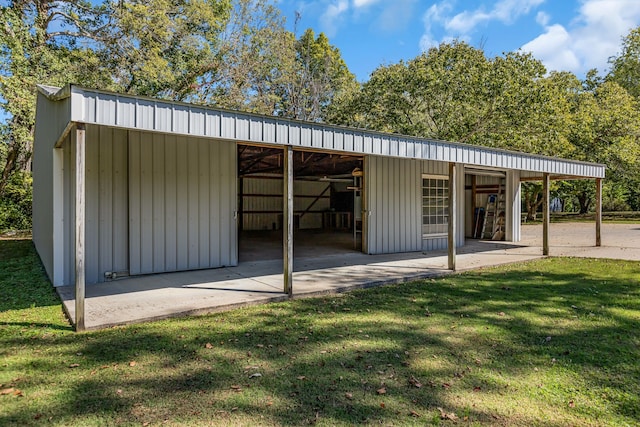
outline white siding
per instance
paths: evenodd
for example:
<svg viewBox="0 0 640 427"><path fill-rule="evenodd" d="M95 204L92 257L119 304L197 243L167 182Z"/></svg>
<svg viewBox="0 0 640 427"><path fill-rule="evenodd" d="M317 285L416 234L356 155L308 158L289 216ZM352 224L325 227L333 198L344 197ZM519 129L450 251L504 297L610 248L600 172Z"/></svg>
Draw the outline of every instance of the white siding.
<svg viewBox="0 0 640 427"><path fill-rule="evenodd" d="M505 239L506 241L517 242L521 240L521 190L520 175L519 171L508 171L506 179L506 190L505 194L506 208L506 222Z"/></svg>
<svg viewBox="0 0 640 427"><path fill-rule="evenodd" d="M492 148L368 131L363 131L315 123L310 123L215 109L180 103L108 93L72 86L70 91L72 101L71 120L75 121L159 132L168 132L190 136L228 139L268 144L288 145L363 154L373 154L447 162L452 161L472 165L563 174L585 177L604 177L605 166L596 164L541 156ZM118 114L119 109L126 108L127 115Z"/></svg>
<svg viewBox="0 0 640 427"><path fill-rule="evenodd" d="M86 126L86 208L85 223L86 231L85 256L86 284L104 282L104 273L115 271L120 272L128 270L128 203L127 134L125 130L92 126ZM65 172L64 185L64 246L65 258L63 284L72 284L75 280L75 240L74 236L75 188L75 131L63 143Z"/></svg>
<svg viewBox="0 0 640 427"><path fill-rule="evenodd" d="M365 185L367 209L369 213L368 222L368 253L373 254L418 251L422 249L421 232L421 167L420 162L413 160L374 156L369 156L365 169Z"/></svg>
<svg viewBox="0 0 640 427"><path fill-rule="evenodd" d="M235 217L236 203L236 149L234 143L131 131L129 145L129 180L130 274L141 274L237 265L237 238Z"/></svg>

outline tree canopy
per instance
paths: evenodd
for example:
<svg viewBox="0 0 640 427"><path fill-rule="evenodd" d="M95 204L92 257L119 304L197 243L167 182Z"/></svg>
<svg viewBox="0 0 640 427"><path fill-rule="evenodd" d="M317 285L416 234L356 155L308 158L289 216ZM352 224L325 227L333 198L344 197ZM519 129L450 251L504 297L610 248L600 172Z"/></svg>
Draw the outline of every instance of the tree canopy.
<svg viewBox="0 0 640 427"><path fill-rule="evenodd" d="M621 50L610 58L611 70L603 76L593 69L582 80L568 72L547 72L543 64L530 54L517 51L488 58L482 50L461 41L445 42L412 59L378 67L366 82L358 83L340 54L325 35L306 30L299 36L287 30L275 0L17 0L0 2L0 108L5 118L0 125L0 196L4 201L30 198L29 166L35 120L35 84L62 85L69 83L133 94L172 99L312 121L322 121L377 130L605 163L608 167L606 194L614 207L640 209L639 125L640 69L640 28L633 29L621 42ZM594 190L590 184L570 183L557 186L559 194L574 198L581 211L588 210Z"/></svg>

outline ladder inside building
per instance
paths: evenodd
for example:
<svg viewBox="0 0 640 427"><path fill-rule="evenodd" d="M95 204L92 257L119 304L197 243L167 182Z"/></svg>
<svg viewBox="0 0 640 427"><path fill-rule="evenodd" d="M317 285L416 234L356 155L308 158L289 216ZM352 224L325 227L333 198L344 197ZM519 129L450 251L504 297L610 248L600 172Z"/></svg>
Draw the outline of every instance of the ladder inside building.
<svg viewBox="0 0 640 427"><path fill-rule="evenodd" d="M484 211L484 216L482 230L480 237L482 239L499 240L503 240L504 236L505 218L505 195L503 189L503 184L499 184L497 193L488 195L486 207Z"/></svg>

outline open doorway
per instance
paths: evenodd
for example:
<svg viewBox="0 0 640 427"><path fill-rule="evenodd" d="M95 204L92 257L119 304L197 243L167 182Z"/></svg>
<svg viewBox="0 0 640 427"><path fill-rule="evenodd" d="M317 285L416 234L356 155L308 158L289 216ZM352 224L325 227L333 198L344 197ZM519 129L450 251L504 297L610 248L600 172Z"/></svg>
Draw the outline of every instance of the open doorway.
<svg viewBox="0 0 640 427"><path fill-rule="evenodd" d="M506 217L507 213L506 186L506 175L503 171L485 170L466 168L465 172L465 204L466 208L465 221L465 238L499 241L505 241Z"/></svg>
<svg viewBox="0 0 640 427"><path fill-rule="evenodd" d="M310 257L334 255L362 250L362 210L363 162L362 157L349 155L311 151L294 151L293 159L294 179L293 191L294 195L294 257ZM283 149L279 148L238 144L238 218L239 262L282 259L283 254L282 239L283 213Z"/></svg>

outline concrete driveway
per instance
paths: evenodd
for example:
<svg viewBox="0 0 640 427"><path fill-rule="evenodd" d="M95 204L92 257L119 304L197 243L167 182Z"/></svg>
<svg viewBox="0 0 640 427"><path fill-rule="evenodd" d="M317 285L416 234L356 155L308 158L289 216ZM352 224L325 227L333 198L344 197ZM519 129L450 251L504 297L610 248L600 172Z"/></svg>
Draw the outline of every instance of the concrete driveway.
<svg viewBox="0 0 640 427"><path fill-rule="evenodd" d="M141 276L86 287L85 322L87 329L97 329L118 325L186 315L202 314L256 304L286 300L287 296L282 291L282 264L280 260L242 262L236 267ZM394 283L449 274L446 251L382 255L367 255L355 252L345 254L295 258L294 265L294 298L307 297L388 283ZM550 251L552 256L570 256L640 260L640 224L603 224L601 247L595 248L595 225L590 223L551 224ZM458 271L542 258L542 225L522 225L522 241L517 244L471 240L458 251L457 262ZM74 320L74 287L69 286L57 288L69 318Z"/></svg>

